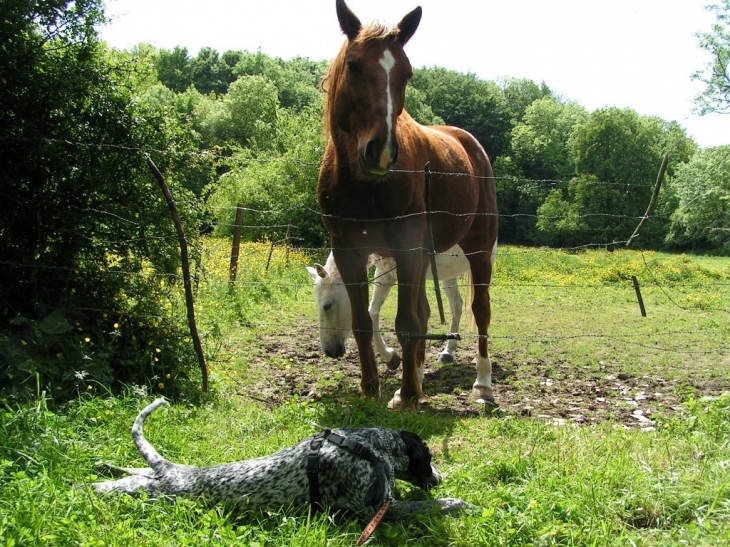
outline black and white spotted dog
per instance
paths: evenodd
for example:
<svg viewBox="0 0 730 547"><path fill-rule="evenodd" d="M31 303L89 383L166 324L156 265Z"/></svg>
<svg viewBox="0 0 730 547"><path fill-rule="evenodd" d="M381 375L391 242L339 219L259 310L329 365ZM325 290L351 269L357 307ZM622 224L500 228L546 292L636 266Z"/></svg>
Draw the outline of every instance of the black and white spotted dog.
<svg viewBox="0 0 730 547"><path fill-rule="evenodd" d="M95 483L90 486L100 492L121 492L133 494L145 491L153 495L201 497L213 503L223 502L238 509L290 508L303 510L311 504L329 511L347 511L368 520L376 513L385 500L393 497L395 479L401 479L423 488L439 484L442 475L431 465L431 454L426 444L418 435L405 431L382 428L345 428L332 430L309 438L269 456L238 462L206 467L199 467L175 464L162 457L143 436L143 423L152 412L167 402L159 398L142 410L132 426L132 437L140 453L150 467L144 468L120 468L105 464L111 470L130 475L119 479ZM437 510L446 513L472 508L470 504L454 498L423 501L392 501L386 517L395 518Z"/></svg>

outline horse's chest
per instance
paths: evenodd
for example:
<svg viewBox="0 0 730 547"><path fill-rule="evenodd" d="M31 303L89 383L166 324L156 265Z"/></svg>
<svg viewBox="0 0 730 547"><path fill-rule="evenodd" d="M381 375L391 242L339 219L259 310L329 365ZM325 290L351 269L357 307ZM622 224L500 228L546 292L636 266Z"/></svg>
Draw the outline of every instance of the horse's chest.
<svg viewBox="0 0 730 547"><path fill-rule="evenodd" d="M409 215L424 211L424 205L411 193L405 193L394 184L387 182L373 182L355 187L343 187L344 185L333 188L328 192L320 197L320 205L324 213L331 215L334 220L362 220L367 221L404 219Z"/></svg>

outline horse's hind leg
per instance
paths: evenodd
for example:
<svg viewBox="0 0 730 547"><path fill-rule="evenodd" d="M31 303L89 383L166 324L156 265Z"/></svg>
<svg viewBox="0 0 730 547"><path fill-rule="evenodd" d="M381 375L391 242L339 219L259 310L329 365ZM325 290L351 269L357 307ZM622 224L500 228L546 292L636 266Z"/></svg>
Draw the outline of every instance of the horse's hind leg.
<svg viewBox="0 0 730 547"><path fill-rule="evenodd" d="M488 353L488 330L491 318L491 308L489 290L492 275L494 252L496 248L496 242L491 252L482 250L467 254L470 264L473 282L473 295L472 310L478 330L478 351L476 361L476 379L473 385L472 395L479 401L495 403L492 385L492 368Z"/></svg>
<svg viewBox="0 0 730 547"><path fill-rule="evenodd" d="M450 333L458 333L463 306L463 301L460 294L458 286L458 279L448 279L443 282L443 289L449 303L451 315ZM453 362L453 354L457 344L456 340L450 338L438 358L438 362L447 364Z"/></svg>
<svg viewBox="0 0 730 547"><path fill-rule="evenodd" d="M369 308L369 313L373 323L374 333L374 340L375 350L379 357L387 366L391 370L395 370L400 366L401 359L398 353L392 348L388 347L383 338L380 328L380 321L379 317L380 311L395 281L395 277L388 274L382 274L382 281L378 280L379 270L376 268L374 288L372 297Z"/></svg>

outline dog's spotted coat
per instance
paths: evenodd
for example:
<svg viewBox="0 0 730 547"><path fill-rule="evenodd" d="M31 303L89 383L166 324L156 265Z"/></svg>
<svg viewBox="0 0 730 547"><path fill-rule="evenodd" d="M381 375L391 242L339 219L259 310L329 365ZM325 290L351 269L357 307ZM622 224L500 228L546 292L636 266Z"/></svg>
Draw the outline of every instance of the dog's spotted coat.
<svg viewBox="0 0 730 547"><path fill-rule="evenodd" d="M309 484L306 469L311 437L269 456L238 462L207 467L199 467L175 464L161 457L143 436L143 423L152 412L167 402L159 398L141 411L132 428L133 441L150 468L123 468L107 465L112 470L130 475L119 479L95 483L91 487L100 492L121 492L133 494L145 491L158 496L173 496L202 497L212 503L222 502L238 509L291 508L304 511L309 505ZM326 441L320 450L319 477L322 507L330 511L348 511L366 519L371 518L386 499L394 496L394 479L404 480L423 488L439 484L442 475L431 465L431 454L426 444L418 435L406 431L383 428L343 428L332 430L367 447L382 461L383 466L377 466L345 449ZM446 513L474 507L459 499L447 498L424 501L393 501L387 515L391 519L437 509Z"/></svg>

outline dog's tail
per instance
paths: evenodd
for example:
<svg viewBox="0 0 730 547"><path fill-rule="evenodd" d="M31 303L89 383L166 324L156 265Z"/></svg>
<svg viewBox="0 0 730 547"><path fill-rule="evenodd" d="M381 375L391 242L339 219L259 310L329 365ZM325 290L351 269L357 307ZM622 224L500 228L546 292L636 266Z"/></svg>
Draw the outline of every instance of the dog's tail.
<svg viewBox="0 0 730 547"><path fill-rule="evenodd" d="M154 401L143 409L137 416L131 429L133 440L140 453L151 468L156 471L165 466L170 465L170 462L161 457L154 447L145 439L143 432L143 425L146 418L159 407L169 404L165 399L161 398Z"/></svg>

